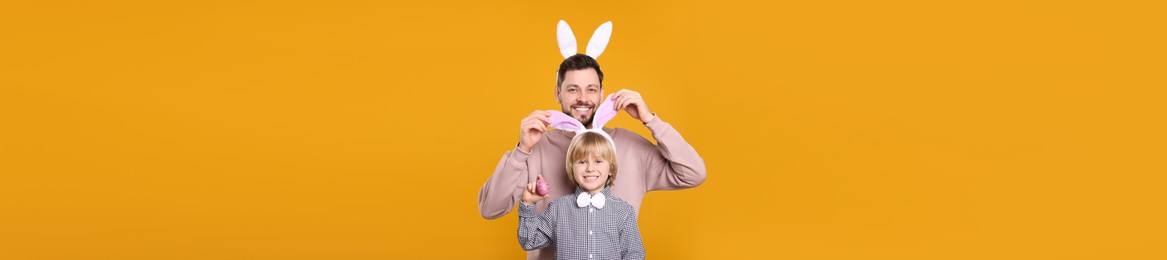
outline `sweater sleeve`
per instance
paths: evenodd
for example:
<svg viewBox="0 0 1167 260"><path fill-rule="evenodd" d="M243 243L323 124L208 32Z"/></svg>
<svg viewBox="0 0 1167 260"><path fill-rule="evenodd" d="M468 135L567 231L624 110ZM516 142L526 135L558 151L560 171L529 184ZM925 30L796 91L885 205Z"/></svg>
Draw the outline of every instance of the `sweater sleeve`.
<svg viewBox="0 0 1167 260"><path fill-rule="evenodd" d="M519 217L518 240L522 249L529 251L549 246L555 241L556 237L555 231L556 227L555 221L557 212L553 201L542 215L536 215L534 205L519 204Z"/></svg>
<svg viewBox="0 0 1167 260"><path fill-rule="evenodd" d="M527 162L532 156L537 157L534 147L531 152L524 152L516 146L514 149L505 153L492 174L481 188L478 199L479 211L484 219L495 219L503 216L512 211L516 203L520 200L529 172Z"/></svg>
<svg viewBox="0 0 1167 260"><path fill-rule="evenodd" d="M645 179L648 191L657 190L670 190L696 187L706 180L706 169L704 161L692 146L686 142L680 134L670 125L657 116L654 120L646 124L657 143L654 148L643 152L646 163Z"/></svg>

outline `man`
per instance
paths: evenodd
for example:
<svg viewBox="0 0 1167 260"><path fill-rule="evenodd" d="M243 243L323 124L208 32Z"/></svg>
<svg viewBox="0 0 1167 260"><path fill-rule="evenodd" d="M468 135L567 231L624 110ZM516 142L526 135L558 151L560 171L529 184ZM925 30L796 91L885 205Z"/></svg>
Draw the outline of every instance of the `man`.
<svg viewBox="0 0 1167 260"><path fill-rule="evenodd" d="M644 100L639 93L627 89L614 92L615 108L626 112L634 118L639 120L648 128L659 145L654 145L646 139L630 131L619 128L608 128L602 129L614 139L619 172L611 188L612 195L627 201L638 214L640 205L647 191L682 189L696 187L705 181L706 173L703 160L672 126L650 111ZM561 130L548 130L550 111L536 110L520 121L520 140L514 149L505 153L494 172L482 187L479 196L479 210L485 219L496 219L512 211L520 200L526 185L536 180L536 176L542 175L551 188L550 197L555 198L574 192L573 185L567 176L565 167L566 149L575 133ZM588 55L577 54L568 58L560 64L554 95L564 113L571 116L590 128L595 111L604 96L603 74L596 60ZM552 247L529 252L528 259L552 259L555 254ZM546 210L549 199L536 203L537 213Z"/></svg>

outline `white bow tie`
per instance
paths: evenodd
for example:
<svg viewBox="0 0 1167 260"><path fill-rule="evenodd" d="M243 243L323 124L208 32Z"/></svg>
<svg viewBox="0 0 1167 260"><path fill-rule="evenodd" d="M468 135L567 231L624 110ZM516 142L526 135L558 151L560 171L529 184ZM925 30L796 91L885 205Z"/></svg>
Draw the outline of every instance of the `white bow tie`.
<svg viewBox="0 0 1167 260"><path fill-rule="evenodd" d="M598 193L593 196L588 194L587 192L581 192L577 197L577 205L582 208L582 207L586 207L590 204L598 209L602 209L605 205L606 197L603 193Z"/></svg>

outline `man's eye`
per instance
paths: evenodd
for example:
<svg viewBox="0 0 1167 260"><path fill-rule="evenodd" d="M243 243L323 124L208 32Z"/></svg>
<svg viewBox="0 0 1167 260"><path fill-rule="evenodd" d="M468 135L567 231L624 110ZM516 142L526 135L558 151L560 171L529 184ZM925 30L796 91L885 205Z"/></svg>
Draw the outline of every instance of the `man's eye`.
<svg viewBox="0 0 1167 260"><path fill-rule="evenodd" d="M568 91L569 93L573 93L576 92L576 89L569 89Z"/></svg>
<svg viewBox="0 0 1167 260"><path fill-rule="evenodd" d="M598 91L595 89L589 89L588 91L592 93L594 93Z"/></svg>

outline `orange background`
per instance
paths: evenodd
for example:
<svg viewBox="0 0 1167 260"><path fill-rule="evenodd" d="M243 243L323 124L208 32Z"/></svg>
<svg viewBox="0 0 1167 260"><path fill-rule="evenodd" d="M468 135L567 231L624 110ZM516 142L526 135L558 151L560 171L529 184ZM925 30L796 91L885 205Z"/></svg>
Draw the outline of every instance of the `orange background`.
<svg viewBox="0 0 1167 260"><path fill-rule="evenodd" d="M0 4L0 259L298 259L521 258L514 213L490 222L477 213L476 195L502 154L517 142L519 120L533 110L558 108L551 94L558 61L554 23L567 19L583 45L599 23L614 21L612 43L601 58L608 92L626 88L642 92L650 108L678 129L707 161L709 178L702 187L685 191L649 193L639 219L649 255L657 259L1164 259L1167 229L1164 223L1165 126L1165 7L1158 1L815 1L808 3L713 1L448 2L444 1L293 2L185 1L6 1ZM623 114L613 124L649 136L648 130Z"/></svg>

